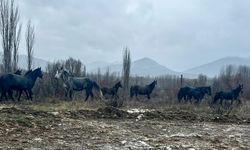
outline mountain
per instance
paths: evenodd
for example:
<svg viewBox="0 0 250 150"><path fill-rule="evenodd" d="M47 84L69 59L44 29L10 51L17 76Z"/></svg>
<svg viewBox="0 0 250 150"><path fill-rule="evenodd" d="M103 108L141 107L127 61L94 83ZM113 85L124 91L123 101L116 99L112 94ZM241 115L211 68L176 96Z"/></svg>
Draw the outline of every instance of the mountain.
<svg viewBox="0 0 250 150"><path fill-rule="evenodd" d="M131 63L131 75L145 76L149 76L153 77L165 75L180 75L181 73L176 72L162 65L161 65L154 60L149 58L142 58ZM110 72L114 72L121 73L122 71L122 63L113 63L109 64L105 62L104 62L100 64L94 62L95 65L91 65L93 64L92 62L90 65L86 65L88 72L96 73L98 70L98 65L102 73L105 73L108 68ZM184 74L185 77L189 78L193 78L197 77L196 75L188 74ZM93 66L96 66L96 68L93 68ZM101 66L103 67L100 67Z"/></svg>
<svg viewBox="0 0 250 150"><path fill-rule="evenodd" d="M233 66L245 65L250 66L250 58L234 57L227 57L220 59L197 67L184 71L185 73L196 74L204 74L210 77L213 77L219 74L222 68L228 65L235 65Z"/></svg>
<svg viewBox="0 0 250 150"><path fill-rule="evenodd" d="M90 72L94 71L94 73L97 69L98 68L103 68L109 65L110 63L103 61L96 61L88 64L86 64L87 68L86 67L87 71L92 71Z"/></svg>
<svg viewBox="0 0 250 150"><path fill-rule="evenodd" d="M171 70L164 66L149 58L143 58L138 60L137 60L132 63L131 68L131 73L132 75L149 76L154 76L169 75L177 75L178 73L172 70Z"/></svg>
<svg viewBox="0 0 250 150"><path fill-rule="evenodd" d="M45 60L38 58L34 57L33 60L33 68L40 67L43 69L41 70L45 70L47 66L47 65L49 62ZM19 55L18 66L18 68L25 69L27 69L27 56L25 55ZM1 54L0 56L0 62L2 62L2 58L3 58Z"/></svg>

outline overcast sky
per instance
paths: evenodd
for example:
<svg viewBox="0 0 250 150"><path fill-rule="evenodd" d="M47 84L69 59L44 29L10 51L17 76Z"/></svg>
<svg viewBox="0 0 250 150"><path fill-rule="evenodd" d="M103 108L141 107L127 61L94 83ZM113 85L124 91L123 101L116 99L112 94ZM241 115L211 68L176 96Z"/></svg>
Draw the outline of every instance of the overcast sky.
<svg viewBox="0 0 250 150"><path fill-rule="evenodd" d="M121 61L123 49L126 45L131 51L133 61L134 60L145 57L149 57L166 66L174 70L179 71L187 69L227 56L237 56L250 57L250 1L246 0L111 0L18 0L23 23L25 27L26 20L30 18L35 25L36 31L36 35L35 56L50 61L67 58L69 56L80 59L85 63L97 61L105 61L110 62L117 61ZM24 45L22 43L20 53L25 54Z"/></svg>

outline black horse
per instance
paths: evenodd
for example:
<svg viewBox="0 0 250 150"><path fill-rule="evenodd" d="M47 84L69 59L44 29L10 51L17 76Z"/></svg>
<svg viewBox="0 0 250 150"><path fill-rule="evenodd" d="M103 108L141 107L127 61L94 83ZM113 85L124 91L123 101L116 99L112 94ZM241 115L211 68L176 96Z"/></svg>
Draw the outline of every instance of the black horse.
<svg viewBox="0 0 250 150"><path fill-rule="evenodd" d="M234 89L228 92L221 91L216 93L211 104L216 104L220 99L220 105L224 104L223 103L223 100L231 101L231 106L233 103L233 101L237 100L240 105L241 101L239 98L241 92L242 94L243 92L243 84L238 85L235 89Z"/></svg>
<svg viewBox="0 0 250 150"><path fill-rule="evenodd" d="M114 97L119 98L118 93L117 95L119 88L122 88L122 85L120 81L119 82L115 84L112 88L108 88L106 87L101 88L101 90L104 96L107 94L112 96L112 97L116 96Z"/></svg>
<svg viewBox="0 0 250 150"><path fill-rule="evenodd" d="M211 96L211 87L209 86L206 86L202 87L198 87L194 88L190 87L184 87L180 88L179 92L178 93L178 100L180 103L183 98L186 102L188 101L192 102L191 101L193 97L196 101L196 103L200 103L203 98L204 98L206 94L210 96Z"/></svg>
<svg viewBox="0 0 250 150"><path fill-rule="evenodd" d="M193 88L186 86L187 87L183 87L179 89L177 96L179 102L181 102L183 98L186 102L188 99L189 93Z"/></svg>
<svg viewBox="0 0 250 150"><path fill-rule="evenodd" d="M208 94L206 95L211 96L211 88L210 86L207 86L203 87L197 87L193 89L190 90L188 94L188 99L187 99L188 101L189 99L190 103L192 98L196 100L196 103L201 103L202 99L204 99L205 95Z"/></svg>
<svg viewBox="0 0 250 150"><path fill-rule="evenodd" d="M19 69L15 71L14 74L18 75L22 75L22 71L23 70ZM18 97L18 91L16 94L16 97ZM6 99L7 101L7 97L5 97Z"/></svg>
<svg viewBox="0 0 250 150"><path fill-rule="evenodd" d="M151 98L150 96L153 90L157 84L157 82L155 79L152 83L143 87L138 85L131 86L130 91L130 98L133 98L134 94L136 97L136 99L138 95L147 95L148 100L149 99Z"/></svg>
<svg viewBox="0 0 250 150"><path fill-rule="evenodd" d="M41 78L43 77L43 72L42 74L41 68L38 68L36 69L25 76L18 75L14 74L8 74L1 76L0 81L0 86L2 93L1 100L4 95L7 100L7 98L6 94L7 92L13 101L14 101L13 94L12 96L12 91L15 90L19 91L18 101L20 101L20 96L21 98L22 91L26 91L28 92L28 96L32 101L32 89L38 77Z"/></svg>
<svg viewBox="0 0 250 150"><path fill-rule="evenodd" d="M67 98L68 94L71 100L72 98L73 91L81 91L86 90L86 96L85 101L87 101L90 95L93 99L94 96L92 90L94 88L96 88L99 92L102 99L102 92L98 84L94 81L86 77L75 77L72 75L66 70L62 68L59 70L57 70L55 77L57 79L61 79L63 82L63 86L65 90L65 95Z"/></svg>

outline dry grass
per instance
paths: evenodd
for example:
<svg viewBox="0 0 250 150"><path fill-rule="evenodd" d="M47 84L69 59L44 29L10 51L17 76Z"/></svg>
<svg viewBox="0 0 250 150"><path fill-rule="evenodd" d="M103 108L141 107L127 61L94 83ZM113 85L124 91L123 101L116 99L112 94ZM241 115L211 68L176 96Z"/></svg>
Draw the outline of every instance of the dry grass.
<svg viewBox="0 0 250 150"><path fill-rule="evenodd" d="M200 105L187 103L182 103L180 104L176 103L176 100L171 100L167 101L162 99L151 99L150 101L146 100L128 100L124 101L123 107L120 109L127 110L136 108L139 109L150 109L162 111L173 112L179 111L188 112L199 115L236 115L245 118L250 118L250 103L244 99L244 103L239 106L234 105L233 107L227 108L221 107L217 107L211 108L208 103L209 102L204 102ZM38 111L53 112L75 111L84 110L96 110L99 108L105 107L105 102L98 100L84 102L83 100L78 100L68 101L53 98L45 100L47 101L43 102L31 102L27 101L16 104L11 103L7 104L1 104L0 109L5 108L16 107L14 108L29 109Z"/></svg>

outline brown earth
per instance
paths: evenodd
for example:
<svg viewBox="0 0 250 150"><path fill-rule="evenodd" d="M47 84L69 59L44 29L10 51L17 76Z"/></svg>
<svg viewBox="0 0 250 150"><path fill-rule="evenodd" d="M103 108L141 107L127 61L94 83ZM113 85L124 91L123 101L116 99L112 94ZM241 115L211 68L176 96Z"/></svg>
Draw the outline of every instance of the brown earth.
<svg viewBox="0 0 250 150"><path fill-rule="evenodd" d="M47 111L35 110L28 107L3 107L0 111L0 149L159 149L235 149L248 149L250 146L250 119L237 116L238 115L218 115L212 114L200 115L190 112L177 110L175 111L163 109L158 110L152 109L140 109L122 110L111 107L105 107L97 109L85 109L73 111Z"/></svg>

